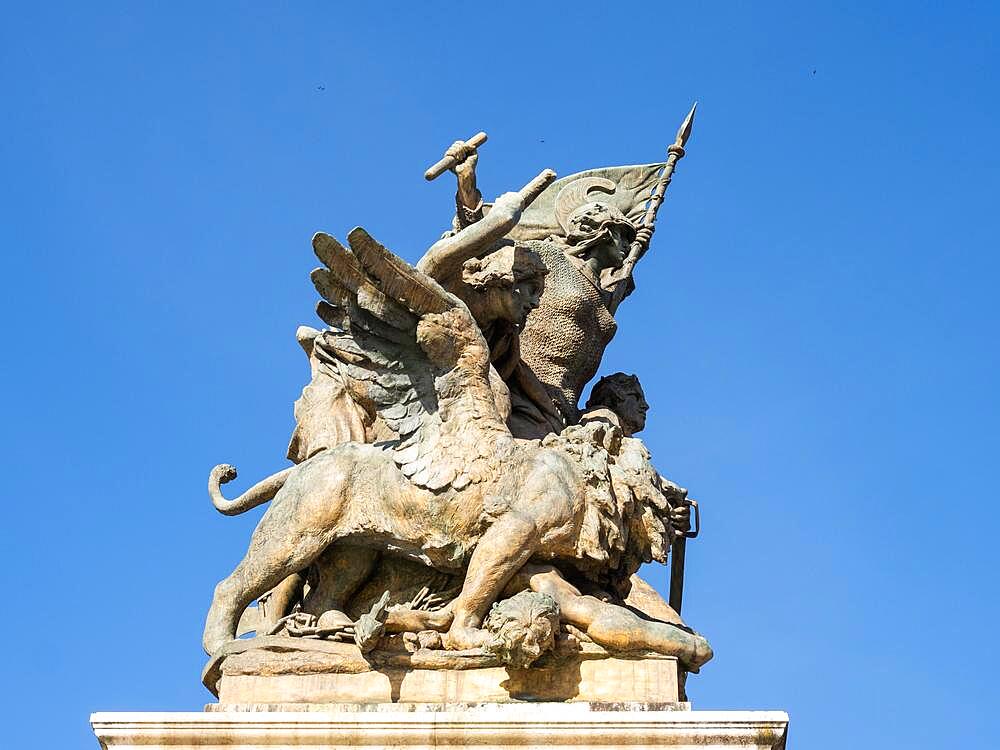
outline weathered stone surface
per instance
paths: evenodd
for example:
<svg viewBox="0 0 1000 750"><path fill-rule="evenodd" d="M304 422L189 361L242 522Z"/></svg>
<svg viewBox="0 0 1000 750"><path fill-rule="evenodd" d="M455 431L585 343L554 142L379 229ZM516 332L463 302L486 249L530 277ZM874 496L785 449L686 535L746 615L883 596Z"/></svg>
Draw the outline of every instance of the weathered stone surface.
<svg viewBox="0 0 1000 750"><path fill-rule="evenodd" d="M291 665L286 670L271 668L269 674L224 673L219 684L219 703L227 704L315 703L423 703L442 702L503 703L521 701L648 702L676 703L679 699L677 662L674 658L647 656L643 658L563 659L544 667L521 669L499 666L459 670L383 668L364 672L328 671L304 671Z"/></svg>
<svg viewBox="0 0 1000 750"><path fill-rule="evenodd" d="M676 608L632 592L634 575L644 561L666 562L672 544L687 531L686 491L660 476L636 433L644 427L647 405L636 377L619 374L599 381L585 415L577 409L582 388L595 372L616 325L613 312L631 289L634 266L649 247L655 215L692 129L692 109L663 163L596 169L559 180L547 169L523 188L484 205L474 172L485 134L453 145L428 176L450 169L458 176L456 224L412 267L359 227L348 233L348 246L321 232L312 244L322 265L311 273L326 331L301 326L295 336L309 358L311 378L295 408L296 427L287 456L297 464L263 479L234 500L225 499L220 486L236 477L236 469L223 463L210 472L209 492L216 509L231 516L270 501L242 561L216 587L202 639L210 660L203 677L213 691L222 672L238 675L366 673L354 654L307 656L266 639L312 639L355 644L377 664L384 639L401 634L425 653L426 668L453 669L450 659L431 652L473 652L521 669L536 661L565 632L617 653L651 652L676 657L686 670L697 670L713 656L707 641L682 623ZM258 648L284 654L265 660L235 638L254 633ZM491 633L483 629L491 607L497 607Z"/></svg>
<svg viewBox="0 0 1000 750"><path fill-rule="evenodd" d="M399 637L389 639L385 646L396 647L364 654L353 644L320 640L267 637L233 642L205 680L224 704L263 704L391 702L417 703L439 701L450 702L499 703L528 700L565 701L633 701L678 703L680 696L677 659L646 652L619 657L592 643L561 633L552 647L528 668L506 667L498 656L476 650L462 652L421 648L408 651Z"/></svg>
<svg viewBox="0 0 1000 750"><path fill-rule="evenodd" d="M337 704L295 703L260 703L248 704L214 703L206 704L204 708L206 712L222 713L243 712L315 712L393 713L406 712L412 713L472 711L490 710L499 712L511 710L516 711L527 705L555 705L550 702L529 702L523 701L497 702L447 702L436 701L420 703L342 703ZM573 708L577 712L604 711L691 711L690 702L574 701L557 704Z"/></svg>
<svg viewBox="0 0 1000 750"><path fill-rule="evenodd" d="M668 747L680 750L739 748L762 750L784 750L788 719L784 712L688 711L638 710L605 710L585 704L537 704L420 712L364 711L319 712L97 713L90 718L95 732L105 750L170 748L174 750L243 750L302 747L345 750L349 748L423 748L456 747L489 750L518 747L563 750L621 747L643 750Z"/></svg>

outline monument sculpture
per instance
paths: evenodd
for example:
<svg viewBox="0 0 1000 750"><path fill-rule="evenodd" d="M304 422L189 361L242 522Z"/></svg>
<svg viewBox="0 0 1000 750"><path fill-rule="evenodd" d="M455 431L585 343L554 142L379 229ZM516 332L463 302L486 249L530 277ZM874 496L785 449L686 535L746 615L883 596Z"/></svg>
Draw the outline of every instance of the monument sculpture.
<svg viewBox="0 0 1000 750"><path fill-rule="evenodd" d="M708 641L680 618L684 540L695 535L688 492L659 473L640 437L649 408L637 376L617 373L600 378L582 407L583 390L600 369L602 356L616 329L615 310L635 288L633 271L651 243L656 215L693 128L693 107L661 163L595 169L559 179L547 168L520 190L484 203L475 172L485 133L454 143L424 177L431 180L449 170L457 177L456 212L450 229L412 266L359 227L347 233L346 244L321 231L311 243L321 265L312 272L322 329L302 325L295 334L308 359L310 376L294 409L296 423L286 455L293 463L228 500L221 486L236 478L236 468L221 463L209 475L209 497L217 510L231 516L267 504L244 556L215 588L204 628L205 686L220 699L210 712L388 705L454 707L532 702L684 708L686 674L699 671L714 655ZM644 562L666 563L674 555L669 603L637 574Z"/></svg>

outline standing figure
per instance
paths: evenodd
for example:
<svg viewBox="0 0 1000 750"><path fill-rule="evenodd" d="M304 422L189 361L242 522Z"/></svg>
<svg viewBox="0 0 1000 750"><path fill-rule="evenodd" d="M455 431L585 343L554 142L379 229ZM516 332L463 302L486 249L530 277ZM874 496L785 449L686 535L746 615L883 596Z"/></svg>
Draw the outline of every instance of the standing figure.
<svg viewBox="0 0 1000 750"><path fill-rule="evenodd" d="M556 211L565 234L525 243L539 254L549 270L545 291L538 309L521 336L521 356L527 367L544 383L549 394L568 425L579 420L578 402L584 387L596 374L606 348L617 330L615 318L616 293L620 286L631 282L631 275L623 277L614 273L622 269L636 235L635 227L618 208L610 204L588 199L589 178L583 178L563 189L556 201ZM536 422L539 433L547 426Z"/></svg>
<svg viewBox="0 0 1000 750"><path fill-rule="evenodd" d="M524 210L517 225L505 237L540 258L548 271L538 309L532 312L518 338L519 388L512 385L510 427L517 437L541 438L579 420L578 402L584 387L597 372L605 349L617 330L614 312L633 287L632 269L649 244L652 226L636 228L662 164L600 169L558 180L545 190L532 206ZM463 164L455 170L459 180L455 238L474 231L479 223L488 221L496 206L483 205L475 184L474 169Z"/></svg>
<svg viewBox="0 0 1000 750"><path fill-rule="evenodd" d="M605 349L618 328L614 316L619 304L634 290L633 270L648 248L657 212L693 127L694 107L680 126L665 162L643 165L601 168L562 178L551 185L526 209L506 239L522 243L539 255L549 271L539 308L533 312L518 340L524 371L543 384L549 400L535 398L519 401L512 388L512 412L508 423L516 436L541 438L579 420L578 403L584 387L597 372ZM460 233L470 231L478 220L488 220L491 208L483 203L475 181L475 161L457 142L448 155L457 161L465 157L467 161L455 170L459 180L455 226ZM543 402L558 411L558 425L538 406Z"/></svg>
<svg viewBox="0 0 1000 750"><path fill-rule="evenodd" d="M477 151L464 142L458 141L449 148L444 156L455 164L451 169L457 177L456 212L452 230L430 248L417 264L417 268L426 273L467 304L489 344L491 363L508 391L509 401L507 422L515 437L532 438L561 430L566 423L543 382L524 362L521 352L520 337L529 319L528 314L540 305L550 266L531 243L504 238L514 231L528 202L515 205L509 193L492 204L484 204L476 183Z"/></svg>

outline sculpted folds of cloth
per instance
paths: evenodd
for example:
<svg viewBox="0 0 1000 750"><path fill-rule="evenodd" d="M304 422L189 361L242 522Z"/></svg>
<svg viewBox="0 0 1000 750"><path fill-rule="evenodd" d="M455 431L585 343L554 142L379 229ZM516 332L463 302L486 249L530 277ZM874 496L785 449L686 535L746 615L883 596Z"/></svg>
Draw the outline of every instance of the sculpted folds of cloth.
<svg viewBox="0 0 1000 750"><path fill-rule="evenodd" d="M616 329L615 309L633 288L632 270L650 243L655 212L682 148L663 163L593 170L558 180L548 169L524 187L485 205L476 183L476 146L458 141L441 160L458 176L457 213L452 228L412 267L359 227L348 233L346 246L322 232L312 242L321 266L312 272L324 328L301 327L296 335L309 360L311 378L295 406L296 426L287 452L294 465L267 477L233 500L225 499L220 486L236 477L235 468L221 464L210 473L209 491L216 508L229 515L269 502L242 561L215 588L202 642L210 658L205 683L214 690L226 658L256 647L287 652L311 641L347 641L375 660L400 649L447 669L468 658L525 669L569 641L608 653L653 653L676 657L685 670L696 671L713 655L708 644L636 574L642 563L667 561L671 545L689 530L687 492L659 475L639 437L648 407L637 378L620 374L601 379L583 411L579 401Z"/></svg>

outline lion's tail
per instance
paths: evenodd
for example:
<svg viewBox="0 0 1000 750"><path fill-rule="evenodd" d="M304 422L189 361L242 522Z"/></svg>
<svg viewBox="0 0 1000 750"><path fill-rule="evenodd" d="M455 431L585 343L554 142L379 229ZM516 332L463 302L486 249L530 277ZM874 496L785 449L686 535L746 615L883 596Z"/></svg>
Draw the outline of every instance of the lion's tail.
<svg viewBox="0 0 1000 750"><path fill-rule="evenodd" d="M229 482L236 478L237 474L235 467L227 464L221 464L214 467L210 473L208 484L208 490L214 506L218 511L226 515L238 515L271 500L283 486L289 475L295 467L289 467L268 477L254 485L240 496L232 500L226 500L221 491L221 485Z"/></svg>

